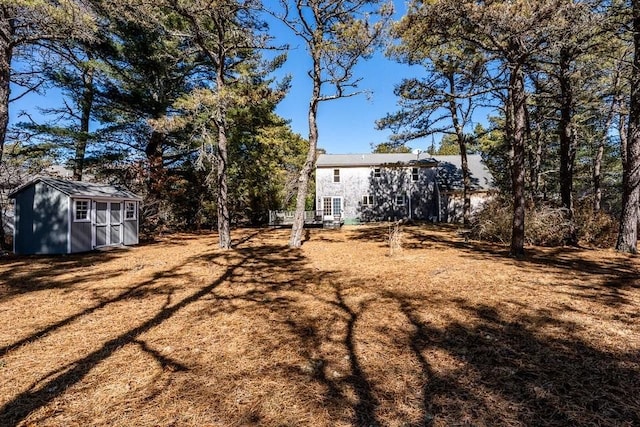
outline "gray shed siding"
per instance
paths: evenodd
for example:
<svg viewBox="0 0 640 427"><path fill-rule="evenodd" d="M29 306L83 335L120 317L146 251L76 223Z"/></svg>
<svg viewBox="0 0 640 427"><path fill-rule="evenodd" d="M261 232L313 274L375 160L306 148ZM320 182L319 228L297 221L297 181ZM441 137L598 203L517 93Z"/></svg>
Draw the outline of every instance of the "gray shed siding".
<svg viewBox="0 0 640 427"><path fill-rule="evenodd" d="M37 183L16 196L16 214L15 218L16 232L14 237L15 245L15 253L20 254L52 254L68 252L68 230L69 197L42 183Z"/></svg>
<svg viewBox="0 0 640 427"><path fill-rule="evenodd" d="M338 197L342 199L343 217L347 223L361 221L375 221L408 218L430 220L438 220L439 195L436 183L436 169L432 167L406 166L399 167L388 165L379 167L381 173L376 177L375 170L379 166L333 167L317 167L316 172L316 205L319 210L323 209L324 197ZM372 196L373 205L363 205L364 196ZM412 167L418 167L418 179L413 181L412 172ZM339 170L340 182L334 182L334 170Z"/></svg>
<svg viewBox="0 0 640 427"><path fill-rule="evenodd" d="M92 226L91 222L75 222L72 216L71 218L71 252L84 252L89 251L93 249L92 244Z"/></svg>
<svg viewBox="0 0 640 427"><path fill-rule="evenodd" d="M16 196L14 208L14 252L17 254L27 254L32 253L32 248L28 247L33 241L33 204L35 191L35 187L30 187Z"/></svg>
<svg viewBox="0 0 640 427"><path fill-rule="evenodd" d="M15 198L14 230L14 253L19 254L58 254L84 252L107 244L116 245L124 244L131 245L138 243L139 210L140 198L129 191L112 186L47 178L38 178L9 193L9 197ZM87 201L89 208L88 217L80 220L75 220L76 200ZM95 210L96 203L112 207L106 218L97 223ZM135 207L135 219L125 219L125 203L133 203ZM100 242L96 237L98 231L109 234L110 239L103 238Z"/></svg>
<svg viewBox="0 0 640 427"><path fill-rule="evenodd" d="M124 219L123 222L124 227L123 244L126 245L135 245L139 243L139 203L135 201L136 209L136 219Z"/></svg>

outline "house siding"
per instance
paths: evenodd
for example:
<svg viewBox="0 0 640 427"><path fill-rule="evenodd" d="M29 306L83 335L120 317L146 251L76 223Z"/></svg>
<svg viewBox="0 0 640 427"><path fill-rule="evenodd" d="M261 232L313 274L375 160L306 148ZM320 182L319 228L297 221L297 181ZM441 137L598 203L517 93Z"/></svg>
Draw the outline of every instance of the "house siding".
<svg viewBox="0 0 640 427"><path fill-rule="evenodd" d="M464 199L462 193L449 193L447 194L442 194L442 200L443 212L441 220L442 222L458 223L463 221L464 207ZM469 194L471 212L473 212L480 208L486 201L490 199L490 194L483 192L478 192Z"/></svg>
<svg viewBox="0 0 640 427"><path fill-rule="evenodd" d="M345 222L374 221L408 218L428 220L438 220L439 201L436 180L436 170L432 167L418 167L418 181L412 180L412 167L380 166L380 177L375 176L374 170L378 167L362 166L358 167L318 167L316 171L316 207L321 210L324 197L342 197L343 215ZM373 196L373 205L363 205L363 199L364 195ZM334 169L340 169L340 182L334 182ZM398 195L402 197L402 204L397 201Z"/></svg>

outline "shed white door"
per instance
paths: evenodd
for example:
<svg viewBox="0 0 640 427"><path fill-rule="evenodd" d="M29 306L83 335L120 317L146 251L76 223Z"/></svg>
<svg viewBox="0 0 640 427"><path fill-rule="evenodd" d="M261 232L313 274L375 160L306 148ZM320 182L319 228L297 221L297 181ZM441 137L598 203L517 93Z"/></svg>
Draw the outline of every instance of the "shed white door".
<svg viewBox="0 0 640 427"><path fill-rule="evenodd" d="M98 247L110 245L122 244L122 204L119 202L94 202L95 220L94 224L95 230L95 238L94 247Z"/></svg>

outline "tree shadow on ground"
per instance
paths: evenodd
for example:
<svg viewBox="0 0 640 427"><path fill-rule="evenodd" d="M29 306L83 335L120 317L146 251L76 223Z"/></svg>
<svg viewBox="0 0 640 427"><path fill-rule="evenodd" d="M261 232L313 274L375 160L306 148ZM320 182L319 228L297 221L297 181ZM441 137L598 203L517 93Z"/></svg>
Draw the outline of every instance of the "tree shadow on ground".
<svg viewBox="0 0 640 427"><path fill-rule="evenodd" d="M91 267L96 264L108 262L118 257L115 251L107 252L92 252L69 255L49 255L9 256L1 259L2 277L0 281L0 302L17 295L49 289L61 289L72 288L77 282L105 277L101 273L95 277L91 271ZM115 277L124 273L116 270L111 277ZM59 278L64 275L69 276L66 281ZM76 273L72 276L68 275Z"/></svg>
<svg viewBox="0 0 640 427"><path fill-rule="evenodd" d="M192 242L203 238L204 233L182 233L174 235L156 238L152 241L129 247L117 247L81 253L58 255L12 255L0 258L0 267L2 274L0 281L0 303L10 298L27 293L51 289L75 290L79 283L90 283L97 279L112 279L130 273L130 270L119 268L93 273L92 267L98 265L105 265L126 257L128 251L142 250L149 247L179 248L186 247ZM68 277L63 281L62 276Z"/></svg>
<svg viewBox="0 0 640 427"><path fill-rule="evenodd" d="M396 302L413 327L413 332L407 337L405 345L412 350L427 379L423 389L423 405L426 422L414 425L428 425L434 420L450 425L462 422L472 425L611 425L638 425L640 421L640 375L639 369L640 351L613 353L598 349L569 334L559 337L546 336L539 331L537 325L551 321L570 329L573 325L543 316L539 318L522 314L514 319L506 319L492 306L470 306L462 299L454 304L468 313L472 322L452 322L444 327L436 327L426 320L424 302L396 294L386 296ZM456 368L448 371L435 368L429 355L436 351L443 351L458 362Z"/></svg>
<svg viewBox="0 0 640 427"><path fill-rule="evenodd" d="M220 277L191 295L174 304L168 303L153 316L140 325L103 343L100 348L73 362L65 365L50 372L34 384L30 388L15 396L0 409L0 425L17 425L32 412L52 401L70 387L79 382L92 370L99 364L114 354L117 350L125 345L132 343L140 345L143 350L152 355L157 356L154 352L149 351L138 339L141 335L171 318L175 313L206 295L222 283L229 279L241 264L237 263L231 265ZM71 316L55 324L50 325L29 337L2 348L3 352L8 352L51 333L60 328L67 325L81 317L91 314L107 305L122 301L132 297L139 298L149 295L142 289L161 278L176 278L181 274L177 273L166 272L155 276L149 280L136 285L115 297ZM167 364L168 360L160 358L160 364ZM170 363L186 370L182 365L176 362Z"/></svg>
<svg viewBox="0 0 640 427"><path fill-rule="evenodd" d="M410 426L433 425L640 425L640 351L612 352L580 337L580 326L562 316L561 307L535 311L520 307L506 309L501 302L481 304L437 290L427 294L371 285L366 278L317 268L301 251L257 238L263 231L241 237L233 251L208 250L185 259L181 270L160 272L94 307L73 315L5 348L2 352L28 351L28 344L73 323L80 318L99 314L99 308L133 299L167 294L166 302L140 323L100 343L97 348L72 361L56 367L0 407L0 425L19 425L82 382L99 365L111 358L120 349L130 344L152 359L166 371L142 400L149 401L164 393L193 405L200 400L213 424L285 425L298 423L309 411L328 418L323 424L369 426L393 424ZM172 322L180 322L180 332L205 335L209 352L220 352L220 359L198 359L193 352L166 354L148 334ZM465 256L524 265L523 271L534 270L543 261L517 261L504 258L498 251L463 246ZM172 290L152 286L163 279L185 282L188 293L183 298L170 298ZM587 264L587 275L618 274L621 266L612 260L611 265ZM269 396L277 392L293 396L291 404L269 413ZM571 257L551 264L561 272L574 269L580 253ZM202 283L189 273L194 266L209 266L211 277ZM176 347L181 338L169 331L162 339ZM329 253L334 245L345 243L343 238L323 241ZM446 235L433 236L438 245L449 245ZM553 253L540 252L539 257L553 262ZM366 237L378 242L384 238L380 232ZM411 239L430 239L423 231ZM295 412L295 407L307 404L305 411ZM583 290L575 298L590 297ZM219 401L221 394L232 402ZM244 347L233 341L243 339ZM552 334L553 327L563 333Z"/></svg>
<svg viewBox="0 0 640 427"><path fill-rule="evenodd" d="M623 290L640 288L640 269L636 258L621 256L604 260L595 260L588 256L593 250L581 248L566 247L556 248L527 247L525 257L517 259L510 257L506 246L489 242L473 241L465 241L464 237L458 234L456 225L419 223L410 225L405 225L401 228L403 235L402 246L403 250L412 251L443 248L460 250L469 259L511 263L521 269L524 276L528 273L533 275L542 268L562 271L567 279L560 284L564 286L568 284L573 290L575 296L585 297L600 301L612 306L622 305L628 302ZM388 245L389 223L382 224L355 230L353 239L377 242L382 246ZM541 286L534 283L524 283L528 286ZM554 284L544 284L543 286L554 286Z"/></svg>
<svg viewBox="0 0 640 427"><path fill-rule="evenodd" d="M252 312L258 307L286 316L288 320L282 324L289 332L289 337L308 344L314 325L304 326L290 315L296 311L297 298L283 295L287 293L297 296L313 293L312 286L320 281L330 279L331 273L308 268L306 259L299 250L292 250L282 245L251 245L253 234L238 240L238 247L231 251L214 250L188 258L184 264L211 264L213 271L222 272L207 284L196 288L190 295L173 302L170 289L153 287L158 280L182 280L198 282L183 270L159 272L149 279L131 286L119 294L39 330L0 349L0 354L5 355L15 351L23 351L31 344L64 328L82 328L80 319L96 315L107 306L159 294L167 294L167 301L162 307L140 324L101 343L98 348L73 361L55 367L20 393L11 397L0 409L0 425L12 426L20 424L37 410L45 407L82 381L98 366L113 356L120 349L128 345L134 345L142 352L150 356L164 369L169 369L172 376L178 376L193 369L192 363L164 355L141 337L172 319L180 312L197 303L202 304L208 309L194 317L194 321L227 313ZM336 414L336 419L344 418L344 413L349 411L350 403L345 403L345 388L354 388L359 398L353 404L354 424L362 425L357 420L368 420L375 425L375 401L367 390L367 378L358 368L352 328L357 316L339 301L332 303L350 315L349 331L343 345L353 363L347 383L337 385L315 369L311 379L306 371L290 365L274 367L280 371L286 368L290 373L295 372L296 381L320 383L327 388L326 409ZM317 366L318 358L312 349L306 354L304 366ZM254 409L238 418L258 422L262 415ZM231 294L216 291L222 286L226 286ZM191 392L198 389L197 385L190 384ZM208 391L204 387L200 391L204 396Z"/></svg>

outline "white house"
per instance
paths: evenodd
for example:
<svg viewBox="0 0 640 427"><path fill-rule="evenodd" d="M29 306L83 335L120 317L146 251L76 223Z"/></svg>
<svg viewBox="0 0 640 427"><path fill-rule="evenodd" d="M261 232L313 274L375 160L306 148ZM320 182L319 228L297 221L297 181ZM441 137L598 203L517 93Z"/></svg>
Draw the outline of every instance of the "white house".
<svg viewBox="0 0 640 427"><path fill-rule="evenodd" d="M384 153L339 155L322 154L318 157L316 167L316 206L325 216L332 215L343 220L346 224L364 221L373 221L405 219L436 221L457 221L461 215L462 174L460 156L431 156L426 153ZM480 155L469 155L468 160L472 184L472 205L477 205L491 189L491 175L482 162Z"/></svg>

